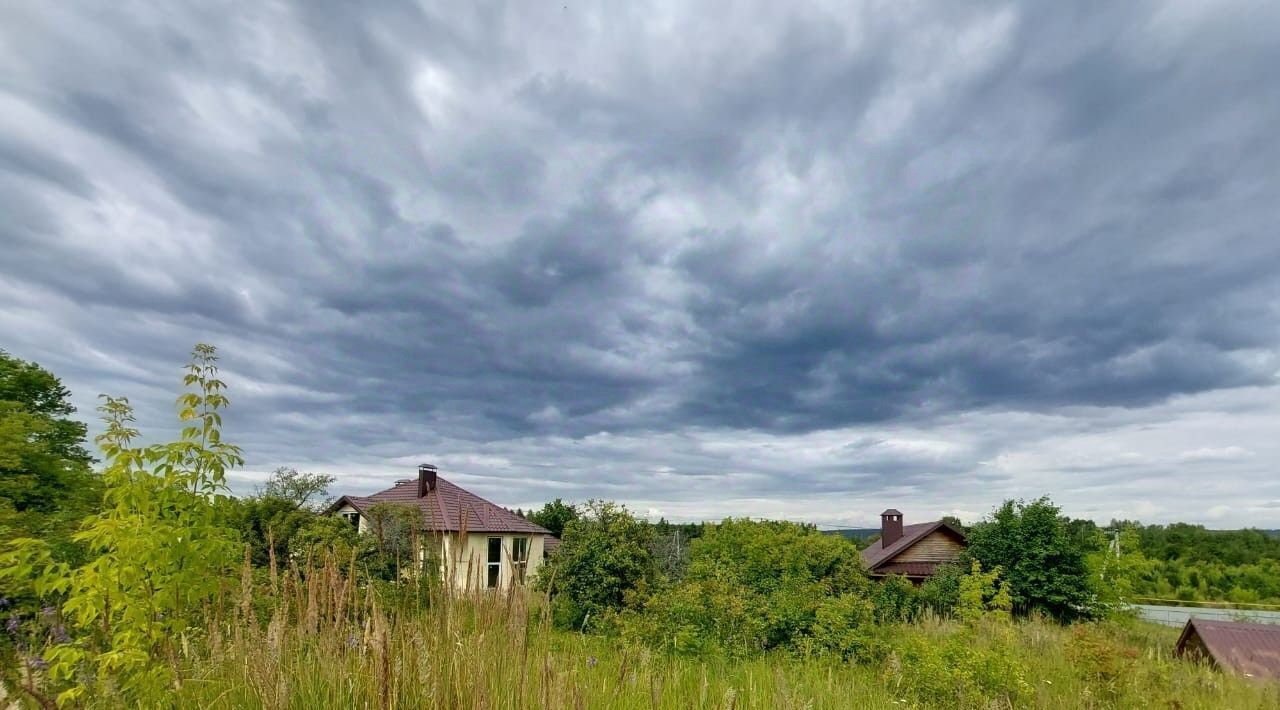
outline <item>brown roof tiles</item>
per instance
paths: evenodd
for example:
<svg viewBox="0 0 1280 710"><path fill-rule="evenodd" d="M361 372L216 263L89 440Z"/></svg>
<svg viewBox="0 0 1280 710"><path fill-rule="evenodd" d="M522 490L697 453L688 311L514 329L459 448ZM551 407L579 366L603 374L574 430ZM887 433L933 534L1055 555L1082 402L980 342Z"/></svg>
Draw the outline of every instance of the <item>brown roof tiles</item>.
<svg viewBox="0 0 1280 710"><path fill-rule="evenodd" d="M442 532L457 532L464 529L469 532L507 532L537 534L550 534L547 530L438 476L435 485L425 496L418 498L417 480L399 481L393 487L369 496L344 496L330 506L329 513L338 509L344 501L362 512L370 506L379 503L397 503L415 505L421 510L424 530Z"/></svg>

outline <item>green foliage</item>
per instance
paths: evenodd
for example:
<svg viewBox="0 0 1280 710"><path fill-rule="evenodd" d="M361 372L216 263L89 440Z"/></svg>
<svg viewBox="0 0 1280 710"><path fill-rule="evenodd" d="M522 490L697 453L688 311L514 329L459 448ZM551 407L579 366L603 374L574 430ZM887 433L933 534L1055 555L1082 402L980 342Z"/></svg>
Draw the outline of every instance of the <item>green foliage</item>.
<svg viewBox="0 0 1280 710"><path fill-rule="evenodd" d="M228 524L239 532L240 541L249 546L252 565L266 567L273 553L279 564L286 558L294 535L305 525L317 516L311 511L297 508L292 501L274 497L255 496L248 498L231 498L221 503L224 517Z"/></svg>
<svg viewBox="0 0 1280 710"><path fill-rule="evenodd" d="M921 603L919 592L907 578L899 575L890 575L872 586L871 598L875 611L876 621L880 623L892 623L905 622L915 618Z"/></svg>
<svg viewBox="0 0 1280 710"><path fill-rule="evenodd" d="M876 609L871 600L856 594L845 594L821 599L814 609L814 619L806 634L795 639L794 646L804 655L834 655L846 660L865 662L877 661L886 654L887 646L875 622Z"/></svg>
<svg viewBox="0 0 1280 710"><path fill-rule="evenodd" d="M974 559L969 573L960 578L956 614L960 620L971 624L986 619L1005 621L1010 619L1012 608L1012 600L1008 590L1008 585L1000 582L1001 567L997 567L989 572L983 572L980 563Z"/></svg>
<svg viewBox="0 0 1280 710"><path fill-rule="evenodd" d="M558 626L583 629L594 618L599 623L602 615L640 606L658 581L657 568L651 553L653 530L650 526L638 520L623 506L610 502L593 500L584 505L580 517L567 523L560 548L547 562L539 573L537 584L554 595L554 615Z"/></svg>
<svg viewBox="0 0 1280 710"><path fill-rule="evenodd" d="M100 409L107 427L97 441L105 457L103 511L86 519L75 539L86 544L92 559L76 568L53 559L44 543L30 538L14 540L0 559L0 572L10 584L29 579L33 591L42 598L59 599L68 637L43 651L50 679L61 691L59 704L84 699L93 687L108 683L129 697L152 694L176 681L176 647L195 632L195 615L227 584L239 547L233 532L222 522L216 500L225 493L225 470L242 463L238 448L221 440L221 410L227 406L224 383L217 379L216 354L211 346L197 345L183 385L196 389L178 397L179 418L185 425L177 442L134 448L133 412L126 398L105 397Z"/></svg>
<svg viewBox="0 0 1280 710"><path fill-rule="evenodd" d="M377 503L363 511L369 526L368 535L362 536L366 545L372 545L371 554L366 554L363 563L370 575L384 579L394 579L403 574L416 573L419 569L419 555L423 547L420 533L422 528L421 509L416 506L394 503Z"/></svg>
<svg viewBox="0 0 1280 710"><path fill-rule="evenodd" d="M892 687L931 708L1025 707L1032 696L1032 687L1028 681L1028 670L1015 649L1012 634L997 632L994 641L968 627L947 633L941 638L911 631L899 643L895 656L891 660L886 676Z"/></svg>
<svg viewBox="0 0 1280 710"><path fill-rule="evenodd" d="M1071 534L1058 508L1045 497L1034 501L1006 501L987 519L973 526L968 535L967 559L978 561L986 570L1001 567L1015 610L1021 613L1039 610L1061 620L1075 619L1092 613L1091 579L1085 561L1085 549Z"/></svg>
<svg viewBox="0 0 1280 710"><path fill-rule="evenodd" d="M632 618L631 633L655 648L682 655L742 657L761 651L765 647L766 623L757 599L733 582L722 578L714 577L687 581L652 597L642 613Z"/></svg>
<svg viewBox="0 0 1280 710"><path fill-rule="evenodd" d="M943 564L936 568L934 575L927 579L917 591L917 597L920 608L941 616L952 615L958 606L960 598L960 582L966 573L964 567L957 563Z"/></svg>
<svg viewBox="0 0 1280 710"><path fill-rule="evenodd" d="M581 517L577 508L572 504L568 504L559 498L547 503L539 511L531 511L526 514L528 520L547 529L553 536L562 537L565 529L569 523Z"/></svg>
<svg viewBox="0 0 1280 710"><path fill-rule="evenodd" d="M241 541L249 546L252 565L267 566L273 554L277 561L282 562L288 554L293 536L316 516L316 508L327 502L328 486L335 480L332 476L310 473L301 473L292 468L280 467L275 470L255 495L247 498L232 498L222 502L225 518L231 526L239 531Z"/></svg>
<svg viewBox="0 0 1280 710"><path fill-rule="evenodd" d="M652 596L639 619L632 619L634 633L650 644L673 652L701 654L717 651L739 656L778 648L802 654L833 653L851 656L866 653L873 645L867 631L874 622L874 608L868 596L868 584L855 546L840 537L821 534L811 527L785 522L765 522L729 519L716 526L707 526L703 535L692 542L688 569L682 581Z"/></svg>
<svg viewBox="0 0 1280 710"><path fill-rule="evenodd" d="M362 541L360 535L348 521L336 516L312 516L302 524L290 539L288 549L291 556L300 559L316 558L328 555L338 560L350 560L359 549Z"/></svg>
<svg viewBox="0 0 1280 710"><path fill-rule="evenodd" d="M76 411L69 401L70 394L56 377L36 364L15 358L0 349L0 539L28 537L41 539L50 545L55 559L76 563L83 553L83 546L74 543L70 537L81 518L96 509L101 495L100 479L89 470L92 459L84 448L85 424L68 418Z"/></svg>
<svg viewBox="0 0 1280 710"><path fill-rule="evenodd" d="M744 519L728 519L716 526L710 526L702 536L691 544L691 556L688 574L690 578L707 578L721 573L747 589L766 594L777 590L799 586L816 585L815 592L825 596L833 596L852 591L863 592L868 584L857 549L842 538L819 533L813 527L782 521L755 521Z"/></svg>
<svg viewBox="0 0 1280 710"><path fill-rule="evenodd" d="M1125 522L1113 523L1112 527L1133 532L1119 541L1121 556L1137 554L1140 564L1129 564L1127 583L1133 596L1199 601L1280 604L1280 538L1259 530L1207 530L1203 526L1183 524L1145 526Z"/></svg>
<svg viewBox="0 0 1280 710"><path fill-rule="evenodd" d="M302 472L290 467L279 467L270 475L257 497L268 499L277 499L287 501L296 509L314 511L328 504L328 488L336 479L331 475Z"/></svg>

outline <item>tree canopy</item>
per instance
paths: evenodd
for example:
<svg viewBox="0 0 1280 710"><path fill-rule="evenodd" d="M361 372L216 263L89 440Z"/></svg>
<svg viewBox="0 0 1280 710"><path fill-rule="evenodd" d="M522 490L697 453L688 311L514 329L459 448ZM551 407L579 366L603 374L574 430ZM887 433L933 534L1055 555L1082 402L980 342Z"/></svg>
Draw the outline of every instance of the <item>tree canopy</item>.
<svg viewBox="0 0 1280 710"><path fill-rule="evenodd" d="M23 361L0 349L0 537L37 537L52 543L55 557L66 558L82 547L71 542L70 535L79 520L100 505L101 482L90 467L93 460L85 448L86 425L69 417L77 411L70 401L70 394L58 378L35 363Z"/></svg>
<svg viewBox="0 0 1280 710"><path fill-rule="evenodd" d="M557 537L561 537L567 525L580 517L577 507L572 504L568 504L559 498L547 503L539 511L530 511L525 515L530 521L545 528Z"/></svg>
<svg viewBox="0 0 1280 710"><path fill-rule="evenodd" d="M1046 496L1030 502L1007 500L985 520L972 526L968 534L967 558L980 562L984 570L1001 569L1000 577L1007 585L1016 612L1039 610L1063 620L1088 615L1091 602L1091 579L1085 560L1085 548L1072 536L1067 520Z"/></svg>

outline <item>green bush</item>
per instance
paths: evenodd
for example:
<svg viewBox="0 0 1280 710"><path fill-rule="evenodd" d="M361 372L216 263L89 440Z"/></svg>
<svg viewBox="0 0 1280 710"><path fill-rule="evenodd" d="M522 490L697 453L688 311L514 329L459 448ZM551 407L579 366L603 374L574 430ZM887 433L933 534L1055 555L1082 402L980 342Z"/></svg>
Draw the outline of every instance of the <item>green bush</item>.
<svg viewBox="0 0 1280 710"><path fill-rule="evenodd" d="M806 635L796 641L797 650L806 655L832 654L851 660L862 662L874 662L883 658L887 649L875 620L875 608L871 601L863 597L850 594L822 599L815 608L813 621Z"/></svg>
<svg viewBox="0 0 1280 710"><path fill-rule="evenodd" d="M718 578L688 581L653 597L642 613L632 616L632 633L651 646L682 655L742 657L764 649L767 629L766 619L762 613L764 602L756 595L733 582Z"/></svg>
<svg viewBox="0 0 1280 710"><path fill-rule="evenodd" d="M1032 688L1027 680L1028 670L1018 657L1012 634L998 634L1003 640L988 644L974 629L963 628L940 638L913 631L901 638L888 665L887 680L899 691L932 708L1024 707L1032 697Z"/></svg>
<svg viewBox="0 0 1280 710"><path fill-rule="evenodd" d="M920 596L918 591L908 579L899 575L890 575L874 586L871 596L875 611L875 619L881 623L892 623L908 621L915 618L920 605Z"/></svg>
<svg viewBox="0 0 1280 710"><path fill-rule="evenodd" d="M925 581L917 591L917 598L921 610L928 610L939 616L951 616L959 605L960 591L960 582L965 573L965 568L958 564L946 564L938 567L934 575Z"/></svg>
<svg viewBox="0 0 1280 710"><path fill-rule="evenodd" d="M727 520L691 544L689 567L683 582L653 595L644 609L642 618L632 624L639 636L652 645L674 652L702 654L721 649L734 655L777 649L805 655L832 653L850 657L869 657L873 643L865 633L876 619L869 586L856 548L843 538L823 535L810 527L792 523Z"/></svg>
<svg viewBox="0 0 1280 710"><path fill-rule="evenodd" d="M658 576L656 564L651 554L653 527L636 519L624 506L604 501L589 501L580 510L580 517L566 523L562 545L538 574L537 588L549 590L554 597L553 620L562 628L583 629L611 613L641 606L656 585Z"/></svg>

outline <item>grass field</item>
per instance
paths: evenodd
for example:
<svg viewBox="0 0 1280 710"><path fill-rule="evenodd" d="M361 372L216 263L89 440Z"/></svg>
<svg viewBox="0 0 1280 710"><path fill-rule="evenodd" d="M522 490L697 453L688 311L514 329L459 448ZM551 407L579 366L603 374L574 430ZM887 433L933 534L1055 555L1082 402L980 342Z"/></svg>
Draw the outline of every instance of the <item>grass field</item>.
<svg viewBox="0 0 1280 710"><path fill-rule="evenodd" d="M110 678L87 682L84 707L268 708L272 709L389 708L777 708L1161 708L1280 709L1280 684L1251 681L1171 657L1178 630L1134 621L1061 625L1038 618L1014 622L997 616L969 624L937 618L873 627L880 651L872 662L852 663L836 656L800 657L779 652L740 659L675 656L651 649L625 636L590 636L552 628L546 597L521 590L507 594L459 595L434 587L407 585L355 586L330 563L303 576L295 570L268 579L245 567L241 588L207 611L208 624L174 641L167 666L180 681L148 695L125 697ZM50 707L58 689L34 666L23 678L27 691L12 686L0 694L0 707Z"/></svg>
<svg viewBox="0 0 1280 710"><path fill-rule="evenodd" d="M1063 626L1040 620L968 628L949 621L933 620L884 628L890 650L880 664L856 665L829 658L806 659L777 655L738 661L673 657L618 639L556 631L546 624L542 598L518 596L479 599L437 599L428 610L403 615L387 614L367 599L360 614L336 594L318 599L297 593L298 603L278 607L268 623L254 624L241 614L186 644L185 679L176 695L151 699L155 704L207 708L596 708L1005 708L1280 708L1280 684L1262 685L1170 657L1177 630L1139 623ZM100 695L96 706L115 707L116 701Z"/></svg>

